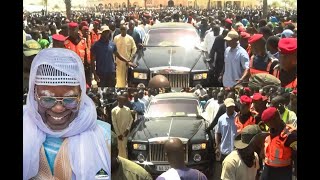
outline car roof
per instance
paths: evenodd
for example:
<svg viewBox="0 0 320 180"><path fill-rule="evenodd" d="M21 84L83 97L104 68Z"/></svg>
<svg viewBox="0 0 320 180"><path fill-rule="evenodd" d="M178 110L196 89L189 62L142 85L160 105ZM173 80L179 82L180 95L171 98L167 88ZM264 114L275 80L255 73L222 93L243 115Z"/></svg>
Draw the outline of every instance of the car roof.
<svg viewBox="0 0 320 180"><path fill-rule="evenodd" d="M165 93L156 95L153 99L165 99L178 98L193 99L198 100L198 98L195 94L191 93L187 93L181 92L183 93L179 92L181 93Z"/></svg>
<svg viewBox="0 0 320 180"><path fill-rule="evenodd" d="M151 26L150 30L153 29L169 28L177 28L190 29L194 29L196 28L192 25L188 23L176 22L169 22L167 23L159 23L155 24L152 26Z"/></svg>

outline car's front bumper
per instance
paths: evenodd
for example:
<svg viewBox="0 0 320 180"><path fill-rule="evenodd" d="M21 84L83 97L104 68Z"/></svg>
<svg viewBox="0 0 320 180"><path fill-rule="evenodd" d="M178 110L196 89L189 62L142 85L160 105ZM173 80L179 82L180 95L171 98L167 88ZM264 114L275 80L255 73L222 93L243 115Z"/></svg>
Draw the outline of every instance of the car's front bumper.
<svg viewBox="0 0 320 180"><path fill-rule="evenodd" d="M133 161L142 167L149 172L152 176L152 177L156 178L157 177L165 171L158 171L156 168L157 165L169 165L168 162L159 163L155 164L154 163L145 161L146 162L141 163L138 161ZM190 168L196 169L206 174L209 170L210 165L210 161L208 160L204 160L200 162L195 162L187 163L186 166Z"/></svg>

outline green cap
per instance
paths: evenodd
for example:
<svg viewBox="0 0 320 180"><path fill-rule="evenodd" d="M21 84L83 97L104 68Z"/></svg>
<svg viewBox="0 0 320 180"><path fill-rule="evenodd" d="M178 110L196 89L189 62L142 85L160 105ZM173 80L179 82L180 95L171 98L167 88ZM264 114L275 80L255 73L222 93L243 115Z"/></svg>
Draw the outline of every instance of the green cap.
<svg viewBox="0 0 320 180"><path fill-rule="evenodd" d="M39 42L40 45L42 49L48 48L49 44L50 44L48 40L44 39L41 39Z"/></svg>
<svg viewBox="0 0 320 180"><path fill-rule="evenodd" d="M235 140L234 145L237 149L243 149L247 147L252 142L258 138L264 138L269 135L269 133L263 132L258 125L249 125L242 129L242 130L240 134L236 136Z"/></svg>
<svg viewBox="0 0 320 180"><path fill-rule="evenodd" d="M27 40L23 46L23 51L24 55L28 57L29 56L35 55L38 54L41 49L42 49L40 44L37 41L33 40Z"/></svg>

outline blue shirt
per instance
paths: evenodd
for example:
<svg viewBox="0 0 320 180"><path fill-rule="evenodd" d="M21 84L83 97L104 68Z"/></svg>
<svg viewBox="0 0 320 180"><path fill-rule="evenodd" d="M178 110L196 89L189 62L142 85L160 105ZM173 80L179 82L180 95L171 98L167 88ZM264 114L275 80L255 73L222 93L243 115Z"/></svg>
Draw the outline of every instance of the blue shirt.
<svg viewBox="0 0 320 180"><path fill-rule="evenodd" d="M57 154L62 144L63 140L62 138L53 137L47 136L45 141L43 144L45 152L46 157L48 161L50 169L53 174L54 171L54 162ZM111 125L105 122L98 120L97 121L98 126L103 129L104 135L104 136L108 142L108 144L111 144Z"/></svg>
<svg viewBox="0 0 320 180"><path fill-rule="evenodd" d="M131 36L134 40L136 44L136 45L140 43L142 43L141 35L140 34L137 29L138 28L134 28L132 32L130 31L131 30L127 31L127 34Z"/></svg>
<svg viewBox="0 0 320 180"><path fill-rule="evenodd" d="M109 41L109 44L101 40L98 40L91 48L91 53L95 56L96 64L96 71L98 75L103 75L107 73L114 72L115 72L115 66L113 54L116 52L117 52L117 48L115 44L111 41Z"/></svg>
<svg viewBox="0 0 320 180"><path fill-rule="evenodd" d="M276 54L272 54L273 56L279 60L279 52L274 53Z"/></svg>
<svg viewBox="0 0 320 180"><path fill-rule="evenodd" d="M221 143L220 148L221 154L226 155L230 154L233 150L234 144L234 140L237 134L237 129L235 123L235 118L237 114L235 111L233 115L229 117L226 113L222 115L221 116L218 120L218 122L216 128L216 133L220 133L221 135Z"/></svg>
<svg viewBox="0 0 320 180"><path fill-rule="evenodd" d="M253 59L253 65L254 69L266 71L264 70L267 70L267 67L269 63L269 59L273 58L271 54L267 53L266 55L262 56L255 55ZM273 72L274 67L278 64L278 61L273 61L271 64L269 72L271 75ZM273 57L276 58L276 56Z"/></svg>
<svg viewBox="0 0 320 180"><path fill-rule="evenodd" d="M245 70L250 68L249 67L249 56L246 50L239 45L241 44L238 44L236 48L232 49L229 47L226 48L224 56L225 66L225 71L223 75L223 86L226 87L232 87L236 84L236 80L239 80L242 76Z"/></svg>
<svg viewBox="0 0 320 180"><path fill-rule="evenodd" d="M139 101L139 98L137 102L133 101L132 100L133 110L135 110L136 112L143 113L144 113L146 108L145 104L140 100Z"/></svg>

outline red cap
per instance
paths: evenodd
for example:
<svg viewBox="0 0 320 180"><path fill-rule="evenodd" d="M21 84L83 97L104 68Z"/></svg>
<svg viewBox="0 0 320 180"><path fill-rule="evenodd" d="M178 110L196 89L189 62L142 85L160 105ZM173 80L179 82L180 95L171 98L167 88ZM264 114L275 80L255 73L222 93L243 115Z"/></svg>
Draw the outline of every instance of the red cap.
<svg viewBox="0 0 320 180"><path fill-rule="evenodd" d="M52 34L52 39L58 41L64 42L66 39L66 37L60 34L54 34L53 36Z"/></svg>
<svg viewBox="0 0 320 180"><path fill-rule="evenodd" d="M261 119L263 122L267 122L271 120L273 120L273 119L278 111L275 107L268 107L268 108L264 110L262 114Z"/></svg>
<svg viewBox="0 0 320 180"><path fill-rule="evenodd" d="M250 38L250 34L246 32L241 32L240 35L242 38L246 39Z"/></svg>
<svg viewBox="0 0 320 180"><path fill-rule="evenodd" d="M295 38L283 38L279 40L278 46L279 52L282 54L291 54L296 52L297 48L297 39Z"/></svg>
<svg viewBox="0 0 320 180"><path fill-rule="evenodd" d="M99 21L95 20L97 21L94 21L94 24L100 24Z"/></svg>
<svg viewBox="0 0 320 180"><path fill-rule="evenodd" d="M267 97L263 96L259 93L254 93L252 99L252 100L259 101L263 101L267 100Z"/></svg>
<svg viewBox="0 0 320 180"><path fill-rule="evenodd" d="M240 97L240 103L243 104L250 105L252 103L252 99L249 97L245 95L244 95Z"/></svg>
<svg viewBox="0 0 320 180"><path fill-rule="evenodd" d="M83 25L82 30L89 30L88 26L84 26Z"/></svg>
<svg viewBox="0 0 320 180"><path fill-rule="evenodd" d="M244 91L249 92L251 92L251 89L249 87L245 87L244 90Z"/></svg>
<svg viewBox="0 0 320 180"><path fill-rule="evenodd" d="M285 25L292 24L292 21L291 20L289 21L284 22Z"/></svg>
<svg viewBox="0 0 320 180"><path fill-rule="evenodd" d="M263 37L263 34L256 34L252 35L248 41L250 44L251 44L259 40Z"/></svg>
<svg viewBox="0 0 320 180"><path fill-rule="evenodd" d="M232 23L231 19L227 18L226 20L225 18L225 22L231 24L232 24Z"/></svg>
<svg viewBox="0 0 320 180"><path fill-rule="evenodd" d="M74 28L78 27L78 23L72 22L69 23L69 28Z"/></svg>
<svg viewBox="0 0 320 180"><path fill-rule="evenodd" d="M238 32L244 32L246 30L241 26L238 27Z"/></svg>
<svg viewBox="0 0 320 180"><path fill-rule="evenodd" d="M81 24L83 26L88 26L88 22L86 21L82 21Z"/></svg>

